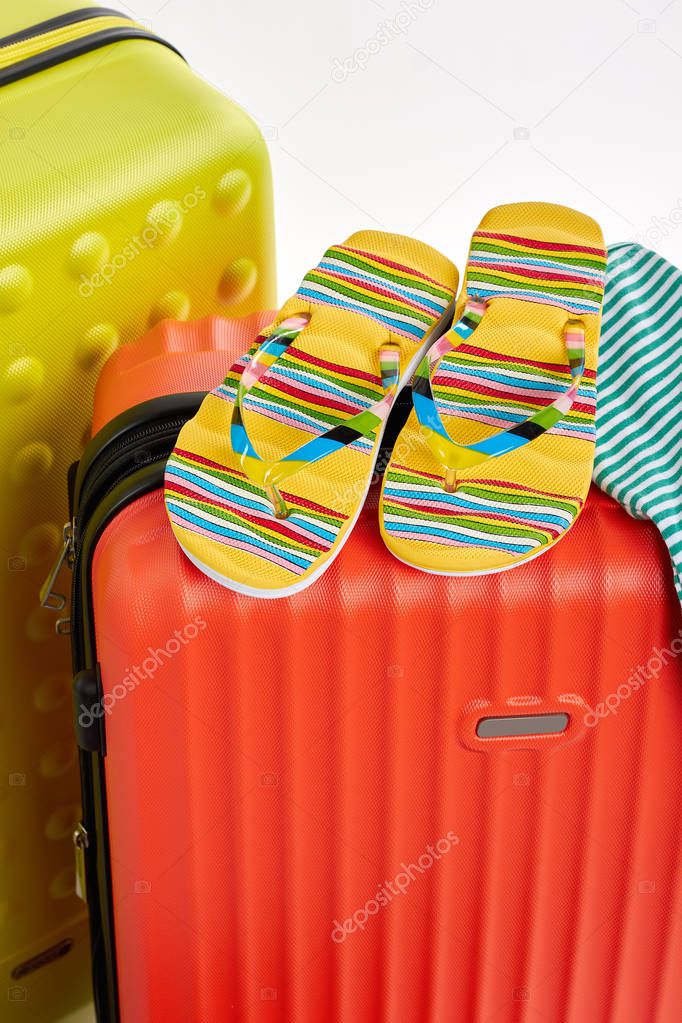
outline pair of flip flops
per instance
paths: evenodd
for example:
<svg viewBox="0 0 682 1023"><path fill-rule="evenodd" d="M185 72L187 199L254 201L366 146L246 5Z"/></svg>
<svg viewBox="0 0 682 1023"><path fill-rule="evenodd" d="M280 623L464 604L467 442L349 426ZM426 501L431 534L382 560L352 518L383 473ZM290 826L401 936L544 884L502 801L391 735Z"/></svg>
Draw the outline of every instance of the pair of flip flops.
<svg viewBox="0 0 682 1023"><path fill-rule="evenodd" d="M574 523L587 497L594 459L597 354L606 258L601 230L590 218L564 207L529 203L500 207L489 212L474 235L460 298L457 271L449 259L417 240L376 232L361 232L328 250L275 319L181 431L166 471L165 503L175 536L189 558L207 575L239 593L270 598L290 595L313 583L338 555L363 507L389 413L400 390L413 378L414 409L399 436L384 477L379 513L382 538L395 557L420 570L451 575L479 574L510 569L548 550Z"/></svg>

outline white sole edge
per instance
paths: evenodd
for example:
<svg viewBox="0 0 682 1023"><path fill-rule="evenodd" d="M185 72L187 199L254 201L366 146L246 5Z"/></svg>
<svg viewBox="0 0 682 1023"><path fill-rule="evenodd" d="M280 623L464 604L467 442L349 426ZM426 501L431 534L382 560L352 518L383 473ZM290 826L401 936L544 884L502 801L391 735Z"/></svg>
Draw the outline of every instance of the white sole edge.
<svg viewBox="0 0 682 1023"><path fill-rule="evenodd" d="M444 570L429 569L408 561L396 554L394 550L390 547L382 533L382 539L387 550L395 559L411 569L431 575L459 578L474 577L493 575L517 569L551 551L571 530L584 510L584 506L572 522L560 535L555 541L532 554L527 556L516 562L496 568L460 572Z"/></svg>

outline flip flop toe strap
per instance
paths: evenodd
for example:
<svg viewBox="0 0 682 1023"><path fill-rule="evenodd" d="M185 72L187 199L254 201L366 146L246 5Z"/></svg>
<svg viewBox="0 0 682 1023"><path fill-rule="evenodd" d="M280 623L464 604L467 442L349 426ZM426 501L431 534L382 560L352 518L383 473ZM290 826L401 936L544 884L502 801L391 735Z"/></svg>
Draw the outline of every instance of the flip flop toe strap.
<svg viewBox="0 0 682 1023"><path fill-rule="evenodd" d="M445 470L444 489L449 492L456 490L458 472L504 454L517 450L552 428L565 417L576 399L585 368L585 329L582 321L575 318L567 319L564 329L564 340L571 381L568 389L552 402L513 427L498 431L478 442L467 445L459 444L452 439L445 426L433 392L433 378L439 361L461 342L468 339L481 321L485 312L485 303L472 297L467 303L462 317L452 330L433 345L419 366L413 385L414 406L425 439L433 453Z"/></svg>
<svg viewBox="0 0 682 1023"><path fill-rule="evenodd" d="M288 518L289 510L279 488L286 479L361 438L370 438L376 429L384 423L397 395L400 382L400 350L397 345L386 344L379 349L379 364L384 395L379 401L305 443L280 460L269 460L261 457L250 439L244 422L243 403L248 393L286 352L292 343L307 326L310 320L310 314L299 314L287 318L262 342L244 371L239 382L231 421L230 440L233 451L239 456L242 469L256 485L262 488L272 505L275 518Z"/></svg>

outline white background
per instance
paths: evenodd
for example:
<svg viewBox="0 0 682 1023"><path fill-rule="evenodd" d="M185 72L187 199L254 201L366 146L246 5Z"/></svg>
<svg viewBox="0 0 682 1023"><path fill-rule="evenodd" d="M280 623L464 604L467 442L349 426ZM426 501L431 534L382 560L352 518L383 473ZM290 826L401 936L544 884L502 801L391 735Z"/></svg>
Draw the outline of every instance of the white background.
<svg viewBox="0 0 682 1023"><path fill-rule="evenodd" d="M261 127L271 150L275 187L280 300L286 298L327 247L365 226L412 234L436 246L463 267L471 234L488 207L527 198L559 202L592 214L602 225L607 242L637 239L682 266L682 160L680 104L682 97L682 0L469 0L243 0L112 0L110 4L144 22L176 44L199 73L242 105Z"/></svg>
<svg viewBox="0 0 682 1023"><path fill-rule="evenodd" d="M176 43L198 72L241 104L262 128L271 149L276 197L280 300L287 297L329 244L342 241L354 230L370 226L415 235L439 248L462 267L472 233L486 209L503 202L531 199L561 202L592 214L602 225L607 242L637 239L682 266L682 196L680 102L682 95L682 0L469 0L243 0L118 0L118 5Z"/></svg>

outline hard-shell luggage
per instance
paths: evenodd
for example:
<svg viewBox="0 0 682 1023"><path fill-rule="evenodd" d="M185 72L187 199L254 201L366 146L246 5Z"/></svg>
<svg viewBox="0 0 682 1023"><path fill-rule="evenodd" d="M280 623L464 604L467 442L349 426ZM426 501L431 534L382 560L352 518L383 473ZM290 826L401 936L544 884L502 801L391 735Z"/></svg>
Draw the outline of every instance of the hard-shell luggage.
<svg viewBox="0 0 682 1023"><path fill-rule="evenodd" d="M242 316L275 300L270 170L263 140L251 119L192 72L177 51L125 15L67 0L3 3L0 12L0 343L1 475L4 497L0 511L2 616L0 655L3 752L0 791L0 987L42 1019L58 1017L87 997L86 930L82 907L73 894L72 833L79 816L79 784L70 713L68 644L54 635L54 615L38 605L38 590L62 544L62 528L68 517L63 481L69 465L81 455L89 431L93 385L105 357L164 317L184 318L225 311Z"/></svg>
<svg viewBox="0 0 682 1023"><path fill-rule="evenodd" d="M682 751L682 624L665 547L653 527L633 520L596 488L570 535L544 556L511 572L465 579L429 576L397 562L379 540L375 487L349 542L326 574L305 592L283 600L256 600L227 591L194 568L174 540L163 505L163 469L180 422L191 415L210 376L174 378L175 396L158 397L165 348L183 349L183 327L168 326L154 349L153 399L121 413L116 363L100 391L102 425L79 468L73 495L76 532L74 591L75 712L85 790L82 847L94 948L99 1021L130 1023L220 1023L270 1020L291 1023L413 1023L562 1021L566 1023L677 1023L682 1013L682 919L679 902L682 801L678 780ZM224 357L246 350L253 334L212 320L187 332L197 366L196 331L211 350L222 336Z"/></svg>

